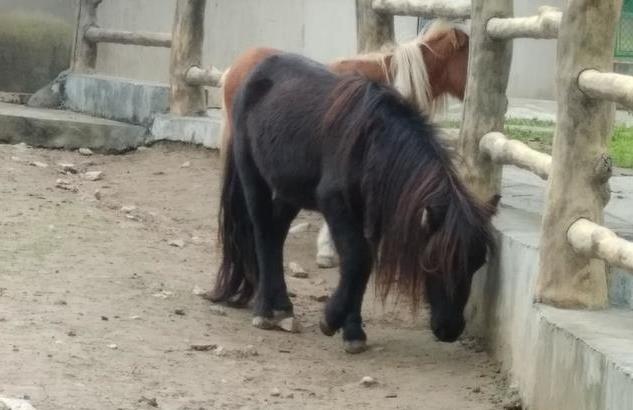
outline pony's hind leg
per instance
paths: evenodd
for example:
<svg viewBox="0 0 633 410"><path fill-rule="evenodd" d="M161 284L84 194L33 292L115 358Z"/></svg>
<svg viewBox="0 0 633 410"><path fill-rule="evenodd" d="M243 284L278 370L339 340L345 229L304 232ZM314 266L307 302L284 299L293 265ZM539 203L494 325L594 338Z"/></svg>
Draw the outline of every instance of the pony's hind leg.
<svg viewBox="0 0 633 410"><path fill-rule="evenodd" d="M339 262L335 247L327 223L324 223L319 232L317 240L317 251L316 262L318 267L323 268L332 268L338 266Z"/></svg>
<svg viewBox="0 0 633 410"><path fill-rule="evenodd" d="M321 200L321 209L325 216L331 231L333 240L340 256L340 278L338 286L326 305L324 318L320 326L323 333L329 336L333 335L338 329L343 329L344 348L349 353L358 353L366 350L366 335L362 327L361 307L372 265L372 258L369 244L363 234L362 222L347 208L341 194L335 194Z"/></svg>

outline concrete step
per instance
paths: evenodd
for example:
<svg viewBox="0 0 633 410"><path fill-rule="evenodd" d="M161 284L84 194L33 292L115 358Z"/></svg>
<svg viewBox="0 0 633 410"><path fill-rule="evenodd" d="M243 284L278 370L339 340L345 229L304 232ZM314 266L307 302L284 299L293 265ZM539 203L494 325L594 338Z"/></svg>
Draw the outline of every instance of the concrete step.
<svg viewBox="0 0 633 410"><path fill-rule="evenodd" d="M66 111L34 108L19 105L0 103L0 142L13 144L23 142L36 147L52 148L75 149L86 147L98 152L114 153L130 150L146 143L149 139L147 128L109 120L101 119Z"/></svg>

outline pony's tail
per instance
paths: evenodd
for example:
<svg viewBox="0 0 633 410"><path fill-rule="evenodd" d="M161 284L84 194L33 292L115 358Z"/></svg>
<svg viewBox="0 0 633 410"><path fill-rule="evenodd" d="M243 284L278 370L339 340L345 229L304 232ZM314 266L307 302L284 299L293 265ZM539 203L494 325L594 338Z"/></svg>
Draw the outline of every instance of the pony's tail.
<svg viewBox="0 0 633 410"><path fill-rule="evenodd" d="M218 237L222 252L221 264L217 276L215 286L209 297L214 302L224 302L238 306L244 306L250 301L254 293L254 287L257 281L258 273L253 226L248 212L241 182L237 172L234 157L232 153L232 140L227 144L225 156L223 181L218 220Z"/></svg>

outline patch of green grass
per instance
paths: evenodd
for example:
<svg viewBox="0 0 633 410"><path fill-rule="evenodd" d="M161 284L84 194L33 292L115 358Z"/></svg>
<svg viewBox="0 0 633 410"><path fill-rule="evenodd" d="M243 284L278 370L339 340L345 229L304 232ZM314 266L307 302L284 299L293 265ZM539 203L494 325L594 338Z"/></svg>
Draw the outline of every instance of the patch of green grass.
<svg viewBox="0 0 633 410"><path fill-rule="evenodd" d="M509 138L519 140L534 149L546 153L551 154L555 126L555 122L535 119L530 119L508 118L505 124L505 135ZM616 167L627 168L633 168L633 127L629 127L621 125L615 128L609 147L609 152ZM452 128L460 128L460 121L445 121L439 124L441 127Z"/></svg>

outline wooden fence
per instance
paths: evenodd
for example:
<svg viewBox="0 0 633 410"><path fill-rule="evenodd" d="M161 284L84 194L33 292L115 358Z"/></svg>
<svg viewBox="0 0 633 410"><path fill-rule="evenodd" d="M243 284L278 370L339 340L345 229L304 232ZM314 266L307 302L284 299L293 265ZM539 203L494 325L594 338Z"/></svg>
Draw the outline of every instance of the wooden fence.
<svg viewBox="0 0 633 410"><path fill-rule="evenodd" d="M614 123L615 101L633 110L633 77L612 73L615 30L622 4L622 0L569 0L563 12L550 7L542 7L536 16L513 17L513 0L440 1L436 0L357 0L359 45L365 45L362 51L381 48L383 41L394 41L387 35L377 37L367 32L390 33L383 26L393 25L393 15L411 15L429 18L440 17L459 19L470 16L472 24L469 73L459 145L465 181L484 200L501 190L501 174L503 165L513 165L529 171L548 181L547 197L542 225L540 249L540 268L536 291L537 301L561 307L578 308L601 308L607 305L607 264L633 271L633 245L603 226L603 210L609 198L608 181L611 175L611 161L607 152L607 143ZM557 84L558 116L552 156L534 150L521 142L512 140L503 135L505 113L507 108L506 92L514 38L558 39Z"/></svg>
<svg viewBox="0 0 633 410"><path fill-rule="evenodd" d="M102 0L79 0L78 21L71 69L76 72L92 73L96 67L99 43L111 43L128 45L171 48L170 71L170 112L179 115L200 115L206 112L207 104L204 86L217 86L223 73L213 67L202 68L202 52L204 33L204 19L206 0L177 0L173 27L170 33L135 32L107 29L98 26L97 12Z"/></svg>

